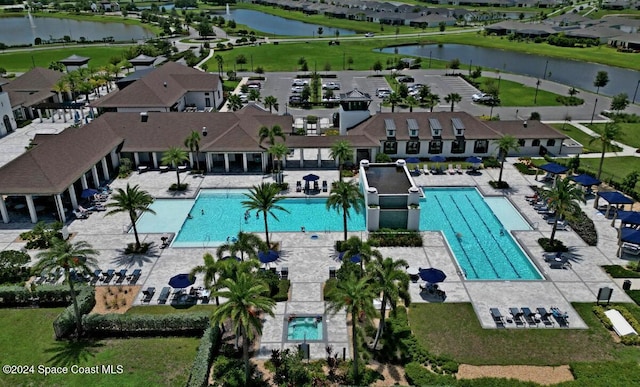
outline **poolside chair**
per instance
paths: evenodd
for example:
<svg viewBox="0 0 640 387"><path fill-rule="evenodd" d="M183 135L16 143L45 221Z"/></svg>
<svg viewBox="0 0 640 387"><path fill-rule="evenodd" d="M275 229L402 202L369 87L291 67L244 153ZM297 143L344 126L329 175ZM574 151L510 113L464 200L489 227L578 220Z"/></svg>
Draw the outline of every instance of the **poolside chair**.
<svg viewBox="0 0 640 387"><path fill-rule="evenodd" d="M568 259L570 259L566 256L563 256L559 261L557 260L551 261L548 266L552 269L564 269L571 268L572 266Z"/></svg>
<svg viewBox="0 0 640 387"><path fill-rule="evenodd" d="M640 255L640 246L631 243L625 242L623 242L621 247L622 251L623 252L630 255L636 255L634 256Z"/></svg>
<svg viewBox="0 0 640 387"><path fill-rule="evenodd" d="M553 321L548 317L552 315L552 314L542 307L538 307L536 312L540 315L540 319L542 323L546 326L554 326L554 325Z"/></svg>
<svg viewBox="0 0 640 387"><path fill-rule="evenodd" d="M538 325L535 317L535 313L531 311L528 307L523 307L522 310L525 321L528 323L529 327Z"/></svg>
<svg viewBox="0 0 640 387"><path fill-rule="evenodd" d="M412 169L412 173L414 176L418 176L421 175L421 172L418 166L419 165L415 165L413 171Z"/></svg>
<svg viewBox="0 0 640 387"><path fill-rule="evenodd" d="M301 192L302 190L302 188L301 181L297 181L296 184L296 192Z"/></svg>
<svg viewBox="0 0 640 387"><path fill-rule="evenodd" d="M129 277L129 283L131 284L135 284L140 277L141 275L141 269L135 269L131 275Z"/></svg>
<svg viewBox="0 0 640 387"><path fill-rule="evenodd" d="M147 289L142 292L144 296L142 300L142 303L150 303L150 302L153 297L155 293L155 287L148 287Z"/></svg>
<svg viewBox="0 0 640 387"><path fill-rule="evenodd" d="M492 316L494 322L498 328L504 328L506 327L504 319L500 312L497 308L490 308L490 312Z"/></svg>
<svg viewBox="0 0 640 387"><path fill-rule="evenodd" d="M461 164L457 164L455 168L455 170L457 173L458 174L462 174L463 172L462 167L461 169Z"/></svg>
<svg viewBox="0 0 640 387"><path fill-rule="evenodd" d="M168 287L163 287L160 294L158 298L158 304L166 304L167 301L170 295L170 288Z"/></svg>
<svg viewBox="0 0 640 387"><path fill-rule="evenodd" d="M568 314L565 312L560 311L558 307L552 307L551 309L551 313L554 318L558 323L559 327L569 327Z"/></svg>
<svg viewBox="0 0 640 387"><path fill-rule="evenodd" d="M452 164L449 164L448 166L447 173L452 175L457 173L456 172L454 169Z"/></svg>
<svg viewBox="0 0 640 387"><path fill-rule="evenodd" d="M427 175L431 172L430 171L428 167L428 164L424 164L423 167L423 172L426 176Z"/></svg>
<svg viewBox="0 0 640 387"><path fill-rule="evenodd" d="M160 173L163 173L168 171L169 170L169 166L165 165L160 165L162 166L159 166Z"/></svg>
<svg viewBox="0 0 640 387"><path fill-rule="evenodd" d="M567 230L568 226L568 223L564 220L560 220L556 225L556 230L560 230L564 231Z"/></svg>
<svg viewBox="0 0 640 387"><path fill-rule="evenodd" d="M314 192L320 192L318 181L316 181L318 180L314 181L314 189L313 187Z"/></svg>
<svg viewBox="0 0 640 387"><path fill-rule="evenodd" d="M328 192L328 185L326 180L323 180L322 183L322 191L324 192Z"/></svg>
<svg viewBox="0 0 640 387"><path fill-rule="evenodd" d="M103 283L109 283L113 277L115 273L115 270L113 269L108 269L103 278Z"/></svg>
<svg viewBox="0 0 640 387"><path fill-rule="evenodd" d="M509 308L509 311L512 317L512 319L516 325L516 327L524 327L523 313L521 312L519 308L511 307L513 308Z"/></svg>
<svg viewBox="0 0 640 387"><path fill-rule="evenodd" d="M280 273L280 278L287 281L289 272L288 267L282 267Z"/></svg>
<svg viewBox="0 0 640 387"><path fill-rule="evenodd" d="M78 210L74 210L73 213L77 220L78 219L86 219L88 218L88 214L84 212L82 212Z"/></svg>

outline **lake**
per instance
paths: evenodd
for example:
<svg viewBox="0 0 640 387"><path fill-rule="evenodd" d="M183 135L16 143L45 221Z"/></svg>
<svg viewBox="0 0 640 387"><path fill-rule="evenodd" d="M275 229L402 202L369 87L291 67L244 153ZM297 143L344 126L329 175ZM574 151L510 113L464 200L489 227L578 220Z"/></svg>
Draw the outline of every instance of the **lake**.
<svg viewBox="0 0 640 387"><path fill-rule="evenodd" d="M445 44L441 46L435 45L416 45L397 47L398 54L424 57L448 61L457 58L461 61L461 69L467 71L471 61L473 67L478 66L544 79L545 67L547 75L546 79L578 88L595 92L593 82L598 71L607 71L609 78L609 82L606 87L600 88L600 93L607 95L614 95L625 92L631 99L635 91L640 75L637 71L593 63L570 60L482 47L454 44ZM386 53L394 53L395 47L387 47L381 50Z"/></svg>
<svg viewBox="0 0 640 387"><path fill-rule="evenodd" d="M44 41L52 39L62 39L64 35L70 35L73 41L83 37L89 40L100 40L111 36L117 41L127 41L152 38L155 34L139 26L119 23L107 23L66 19L32 17L33 29L28 16L24 17L13 17L0 19L0 42L9 45L33 44L36 37L40 37Z"/></svg>
<svg viewBox="0 0 640 387"><path fill-rule="evenodd" d="M231 9L230 15L222 14L228 20L234 20L236 23L243 24L253 29L269 34L277 35L300 36L317 36L319 27L323 28L323 37L335 37L336 30L339 31L339 36L350 35L356 34L356 31L346 29L330 27L287 19L258 11L241 9Z"/></svg>

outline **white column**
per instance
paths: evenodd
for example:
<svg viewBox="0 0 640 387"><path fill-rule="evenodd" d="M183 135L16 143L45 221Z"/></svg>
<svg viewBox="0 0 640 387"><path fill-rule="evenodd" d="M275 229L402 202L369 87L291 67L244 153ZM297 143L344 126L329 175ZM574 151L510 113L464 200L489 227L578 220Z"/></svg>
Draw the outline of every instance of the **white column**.
<svg viewBox="0 0 640 387"><path fill-rule="evenodd" d="M101 160L102 168L105 179L105 180L109 180L110 178L106 157L103 157Z"/></svg>
<svg viewBox="0 0 640 387"><path fill-rule="evenodd" d="M282 158L281 163L282 161L282 168L286 168L287 162L287 160L286 155Z"/></svg>
<svg viewBox="0 0 640 387"><path fill-rule="evenodd" d="M81 185L83 189L87 189L88 187L88 185L86 177L86 173L81 176Z"/></svg>
<svg viewBox="0 0 640 387"><path fill-rule="evenodd" d="M206 167L207 172L211 172L212 169L211 162L210 154L209 153L205 153L205 157Z"/></svg>
<svg viewBox="0 0 640 387"><path fill-rule="evenodd" d="M41 109L37 109L39 120L40 118L40 123L43 123L43 119Z"/></svg>
<svg viewBox="0 0 640 387"><path fill-rule="evenodd" d="M317 153L317 165L319 169L322 165L321 150L322 149L318 148Z"/></svg>
<svg viewBox="0 0 640 387"><path fill-rule="evenodd" d="M69 194L72 206L74 210L78 208L78 203L76 194L73 183L72 185L68 187Z"/></svg>
<svg viewBox="0 0 640 387"><path fill-rule="evenodd" d="M243 168L244 172L248 172L248 160L247 153L242 153L243 161Z"/></svg>
<svg viewBox="0 0 640 387"><path fill-rule="evenodd" d="M7 208L4 200L5 199L0 196L0 215L1 213L3 223L9 223L10 219L9 218Z"/></svg>
<svg viewBox="0 0 640 387"><path fill-rule="evenodd" d="M100 182L96 165L93 165L91 169L91 172L93 177L95 188L97 188L100 186Z"/></svg>
<svg viewBox="0 0 640 387"><path fill-rule="evenodd" d="M58 213L60 219L62 223L66 222L66 216L64 207L62 201L61 195L59 194L55 194L54 197L55 202Z"/></svg>
<svg viewBox="0 0 640 387"><path fill-rule="evenodd" d="M304 166L304 148L300 148L299 153L300 151L300 168L303 168Z"/></svg>
<svg viewBox="0 0 640 387"><path fill-rule="evenodd" d="M158 159L157 154L158 153L154 152L152 154L153 165L155 169L158 169Z"/></svg>
<svg viewBox="0 0 640 387"><path fill-rule="evenodd" d="M25 195L27 205L31 220L32 223L37 223L38 220L32 195Z"/></svg>
<svg viewBox="0 0 640 387"><path fill-rule="evenodd" d="M225 172L229 172L229 160L228 153L224 153L224 164Z"/></svg>
<svg viewBox="0 0 640 387"><path fill-rule="evenodd" d="M377 154L377 148L371 148L371 160L369 161L375 162L375 161ZM355 153L357 152L354 152L354 157L356 157Z"/></svg>
<svg viewBox="0 0 640 387"><path fill-rule="evenodd" d="M192 166L194 165L194 160L193 153L191 152L189 152L189 165Z"/></svg>
<svg viewBox="0 0 640 387"><path fill-rule="evenodd" d="M261 152L261 160L262 168L262 172L265 173L267 169L267 158L265 157L267 154L263 152L262 154Z"/></svg>
<svg viewBox="0 0 640 387"><path fill-rule="evenodd" d="M55 112L52 113L52 110L48 109L47 108L47 112L51 115L51 122L54 123L55 123Z"/></svg>
<svg viewBox="0 0 640 387"><path fill-rule="evenodd" d="M112 168L117 169L119 164L119 159L115 149L113 149L110 154L111 154L111 158Z"/></svg>

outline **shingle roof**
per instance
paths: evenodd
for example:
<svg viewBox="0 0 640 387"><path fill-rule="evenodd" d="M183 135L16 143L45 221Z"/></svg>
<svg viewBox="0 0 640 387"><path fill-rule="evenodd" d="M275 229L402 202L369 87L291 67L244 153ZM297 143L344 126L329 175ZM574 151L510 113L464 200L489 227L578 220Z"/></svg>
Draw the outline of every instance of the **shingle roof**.
<svg viewBox="0 0 640 387"><path fill-rule="evenodd" d="M494 130L504 135L511 135L517 138L532 139L568 139L568 136L545 124L539 121L533 120L528 120L525 128L523 121L489 121L485 124Z"/></svg>
<svg viewBox="0 0 640 387"><path fill-rule="evenodd" d="M3 90L7 92L13 108L20 105L27 106L40 102L54 95L53 90L55 83L65 75L60 72L43 68L36 67L12 81L2 86Z"/></svg>

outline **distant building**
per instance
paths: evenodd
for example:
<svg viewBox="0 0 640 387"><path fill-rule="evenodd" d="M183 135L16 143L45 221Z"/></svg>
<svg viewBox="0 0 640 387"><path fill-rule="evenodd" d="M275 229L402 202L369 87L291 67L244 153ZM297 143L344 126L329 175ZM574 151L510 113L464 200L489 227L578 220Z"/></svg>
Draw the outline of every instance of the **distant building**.
<svg viewBox="0 0 640 387"><path fill-rule="evenodd" d="M80 68L88 68L88 63L91 59L89 57L85 57L79 56L74 54L66 58L59 61L61 63L65 66L68 73L72 71L76 70Z"/></svg>

